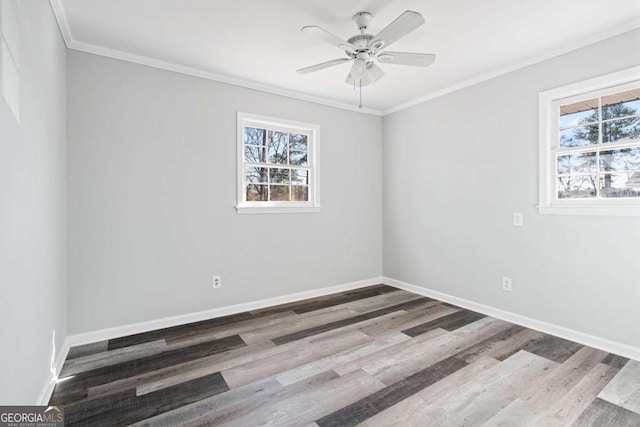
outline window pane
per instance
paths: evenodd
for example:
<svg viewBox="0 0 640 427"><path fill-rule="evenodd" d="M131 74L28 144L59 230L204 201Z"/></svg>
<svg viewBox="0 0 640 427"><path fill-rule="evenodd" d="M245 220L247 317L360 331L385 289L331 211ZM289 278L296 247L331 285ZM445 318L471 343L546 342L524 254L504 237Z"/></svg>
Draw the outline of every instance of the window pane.
<svg viewBox="0 0 640 427"><path fill-rule="evenodd" d="M596 97L595 99L581 101L576 103L560 106L559 126L563 128L571 126L575 126L592 122L598 121L598 101Z"/></svg>
<svg viewBox="0 0 640 427"><path fill-rule="evenodd" d="M602 171L627 171L640 170L640 147L629 148L614 150L602 151L600 154L600 167Z"/></svg>
<svg viewBox="0 0 640 427"><path fill-rule="evenodd" d="M306 135L294 134L290 134L290 149L295 150L308 151L307 137Z"/></svg>
<svg viewBox="0 0 640 427"><path fill-rule="evenodd" d="M244 143L252 145L265 145L265 135L266 133L264 129L261 129L249 127L244 127Z"/></svg>
<svg viewBox="0 0 640 427"><path fill-rule="evenodd" d="M628 91L623 92L603 97L602 102L602 108L603 120L634 115L640 115L640 89L633 89Z"/></svg>
<svg viewBox="0 0 640 427"><path fill-rule="evenodd" d="M246 201L267 201L267 185L248 184L246 188Z"/></svg>
<svg viewBox="0 0 640 427"><path fill-rule="evenodd" d="M596 194L596 175L587 175L585 176L575 176L557 177L557 197L560 199L575 198L595 198Z"/></svg>
<svg viewBox="0 0 640 427"><path fill-rule="evenodd" d="M310 187L304 186L292 186L292 200L295 201L308 201L308 188Z"/></svg>
<svg viewBox="0 0 640 427"><path fill-rule="evenodd" d="M557 157L557 173L560 174L583 173L596 172L596 152L591 153L584 153L568 155L562 155Z"/></svg>
<svg viewBox="0 0 640 427"><path fill-rule="evenodd" d="M564 148L582 146L598 143L598 135L599 129L598 125L590 125L573 128L560 131L560 147Z"/></svg>
<svg viewBox="0 0 640 427"><path fill-rule="evenodd" d="M282 168L270 168L270 183L278 183L289 184L289 179L290 169Z"/></svg>
<svg viewBox="0 0 640 427"><path fill-rule="evenodd" d="M270 188L271 196L270 201L290 201L289 194L289 186L277 185L271 185Z"/></svg>
<svg viewBox="0 0 640 427"><path fill-rule="evenodd" d="M263 147L245 146L245 162L254 163L265 163L265 150Z"/></svg>
<svg viewBox="0 0 640 427"><path fill-rule="evenodd" d="M640 197L640 172L630 172L626 173L603 174L600 179L600 186L601 196L608 198L631 197Z"/></svg>
<svg viewBox="0 0 640 427"><path fill-rule="evenodd" d="M268 159L269 163L287 163L287 134L285 133L274 131L268 131Z"/></svg>
<svg viewBox="0 0 640 427"><path fill-rule="evenodd" d="M267 182L267 168L248 166L245 169L245 180L248 182Z"/></svg>
<svg viewBox="0 0 640 427"><path fill-rule="evenodd" d="M627 140L635 140L640 139L640 117L635 117L633 118L620 119L608 122L603 122L602 125L603 143L613 142Z"/></svg>
<svg viewBox="0 0 640 427"><path fill-rule="evenodd" d="M290 164L300 166L306 166L307 164L308 157L307 152L294 151L290 151Z"/></svg>
<svg viewBox="0 0 640 427"><path fill-rule="evenodd" d="M305 169L292 169L291 180L293 184L309 184L309 171Z"/></svg>

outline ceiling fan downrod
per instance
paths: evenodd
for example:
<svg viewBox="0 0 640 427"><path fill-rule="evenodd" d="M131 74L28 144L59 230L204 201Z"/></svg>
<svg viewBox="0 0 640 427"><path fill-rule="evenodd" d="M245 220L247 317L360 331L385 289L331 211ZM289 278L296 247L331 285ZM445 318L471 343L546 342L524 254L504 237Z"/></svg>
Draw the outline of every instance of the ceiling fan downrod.
<svg viewBox="0 0 640 427"><path fill-rule="evenodd" d="M370 12L362 11L357 13L351 18L361 32L363 35L368 27L368 24L371 20L373 16Z"/></svg>

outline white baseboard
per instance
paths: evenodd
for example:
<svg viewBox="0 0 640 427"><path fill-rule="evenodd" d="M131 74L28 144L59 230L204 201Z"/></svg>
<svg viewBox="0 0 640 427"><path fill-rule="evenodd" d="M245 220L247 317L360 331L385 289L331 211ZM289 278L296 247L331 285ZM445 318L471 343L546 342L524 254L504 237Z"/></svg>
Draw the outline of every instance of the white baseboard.
<svg viewBox="0 0 640 427"><path fill-rule="evenodd" d="M174 326L201 321L244 312L297 301L355 289L382 283L382 277L376 277L368 279L297 293L218 308L154 320L108 328L89 332L70 335L67 339L70 346L75 346L97 342Z"/></svg>
<svg viewBox="0 0 640 427"><path fill-rule="evenodd" d="M440 292L387 277L382 277L382 283L404 290L448 303L512 323L572 341L611 353L640 361L640 348L631 346L560 326L482 304Z"/></svg>
<svg viewBox="0 0 640 427"><path fill-rule="evenodd" d="M58 377L57 377L61 370L70 349L68 337L66 337L53 365L52 370L49 374L47 381L37 400L36 405L47 405L50 399L57 381Z"/></svg>
<svg viewBox="0 0 640 427"><path fill-rule="evenodd" d="M382 277L375 277L369 279L328 287L245 303L165 318L82 333L67 336L54 364L56 374L60 372L71 347L150 331L239 313L302 300L360 288L375 285L382 283ZM37 405L47 405L51 397L57 378L52 372L38 398Z"/></svg>
<svg viewBox="0 0 640 427"><path fill-rule="evenodd" d="M535 319L485 305L387 277L375 277L369 279L261 300L182 315L110 328L67 336L54 364L55 372L59 373L71 347L130 335L239 313L331 294L383 283L397 288L452 304L496 318L606 351L640 361L640 348L634 347ZM38 399L38 405L47 405L56 382L52 373Z"/></svg>

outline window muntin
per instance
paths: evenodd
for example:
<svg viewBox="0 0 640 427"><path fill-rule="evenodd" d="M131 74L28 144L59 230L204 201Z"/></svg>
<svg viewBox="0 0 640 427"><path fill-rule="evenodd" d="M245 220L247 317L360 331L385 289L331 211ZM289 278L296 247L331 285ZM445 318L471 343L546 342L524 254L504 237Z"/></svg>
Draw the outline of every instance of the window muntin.
<svg viewBox="0 0 640 427"><path fill-rule="evenodd" d="M640 130L640 83L638 87L623 90L612 88L613 93L567 103L562 100L557 101L558 107L558 147L556 153L556 199L600 199L619 198L640 199Z"/></svg>
<svg viewBox="0 0 640 427"><path fill-rule="evenodd" d="M540 202L538 208L541 213L572 214L640 215L640 66L629 69L540 93Z"/></svg>
<svg viewBox="0 0 640 427"><path fill-rule="evenodd" d="M272 118L238 113L239 149L239 181L238 208L239 212L244 208L250 208L254 211L266 211L259 208L276 208L276 211L306 211L319 208L318 191L318 164L316 155L319 136L319 126Z"/></svg>

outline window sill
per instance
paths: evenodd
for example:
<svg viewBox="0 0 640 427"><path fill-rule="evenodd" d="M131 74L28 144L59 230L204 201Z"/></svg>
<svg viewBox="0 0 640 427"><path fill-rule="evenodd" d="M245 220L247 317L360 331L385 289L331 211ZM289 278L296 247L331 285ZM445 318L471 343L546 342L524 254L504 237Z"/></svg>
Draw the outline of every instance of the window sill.
<svg viewBox="0 0 640 427"><path fill-rule="evenodd" d="M640 216L640 206L620 206L538 206L538 210L539 214L548 215L578 215L601 216Z"/></svg>
<svg viewBox="0 0 640 427"><path fill-rule="evenodd" d="M272 214L295 213L318 213L322 210L320 206L308 207L276 207L272 206L266 207L242 206L236 206L237 214Z"/></svg>

